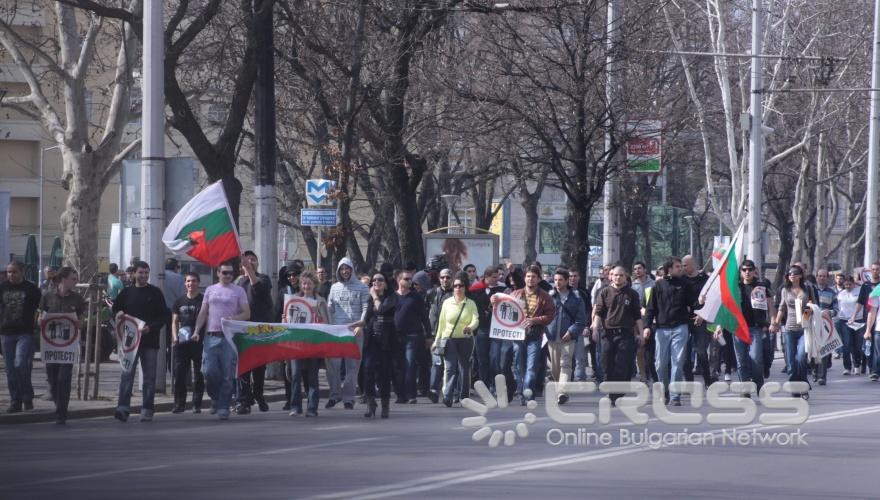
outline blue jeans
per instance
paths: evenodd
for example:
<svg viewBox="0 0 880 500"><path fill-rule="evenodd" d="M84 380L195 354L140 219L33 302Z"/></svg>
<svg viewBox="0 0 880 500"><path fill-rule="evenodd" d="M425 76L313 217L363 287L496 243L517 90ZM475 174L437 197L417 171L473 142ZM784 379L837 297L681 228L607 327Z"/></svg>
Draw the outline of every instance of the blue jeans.
<svg viewBox="0 0 880 500"><path fill-rule="evenodd" d="M307 410L316 412L318 408L319 396L318 378L320 359L316 358L310 358L306 359L295 359L290 361L287 365L289 371L288 376L291 382L291 400L290 398L291 409L302 411L302 392L303 373L305 370L305 383L307 387Z"/></svg>
<svg viewBox="0 0 880 500"><path fill-rule="evenodd" d="M846 320L837 320L836 325L837 332L840 336L843 343L842 352L843 365L846 370L858 369L861 364L864 356L862 348L863 344L863 329L855 330L849 327Z"/></svg>
<svg viewBox="0 0 880 500"><path fill-rule="evenodd" d="M795 331L785 330L785 348L788 360L789 368L789 381L798 381L807 382L807 358L805 350L805 343L803 331Z"/></svg>
<svg viewBox="0 0 880 500"><path fill-rule="evenodd" d="M525 351L524 364L525 365L522 390L523 388L523 396L525 389L529 389L533 392L530 399L534 399L537 390L538 376L537 369L540 363L540 356L542 355L541 338L534 339L528 339L523 342L523 347Z"/></svg>
<svg viewBox="0 0 880 500"><path fill-rule="evenodd" d="M689 337L688 324L682 324L669 328L657 327L656 332L656 352L655 367L661 381L668 392L671 370L671 380L677 382L684 381L684 375L683 371L684 363L685 347ZM671 400L680 400L680 394L672 393Z"/></svg>
<svg viewBox="0 0 880 500"><path fill-rule="evenodd" d="M876 375L880 376L880 332L874 330L873 335L872 346L872 357L871 372Z"/></svg>
<svg viewBox="0 0 880 500"><path fill-rule="evenodd" d="M138 351L130 370L122 372L119 386L118 401L117 409L126 412L130 412L130 405L134 382L137 371L139 361L142 369L143 386L142 384L142 409L152 411L154 407L154 402L158 348L147 348L142 345L138 348Z"/></svg>
<svg viewBox="0 0 880 500"><path fill-rule="evenodd" d="M753 381L756 385L759 392L764 382L764 365L763 358L764 354L763 343L763 327L748 327L752 338L751 345L747 344L734 335L733 339L739 377L742 382Z"/></svg>
<svg viewBox="0 0 880 500"><path fill-rule="evenodd" d="M19 334L1 335L7 380L11 404L19 406L24 402L32 402L34 395L31 377L34 341L31 333Z"/></svg>
<svg viewBox="0 0 880 500"><path fill-rule="evenodd" d="M504 374L508 392L508 398L516 391L516 378L513 370L514 348L515 342L508 340L494 339L490 339L490 355L493 374Z"/></svg>
<svg viewBox="0 0 880 500"><path fill-rule="evenodd" d="M494 373L491 363L489 329L488 328L479 328L475 336L475 358L477 362L477 372L479 379L483 381L490 389L494 384Z"/></svg>
<svg viewBox="0 0 880 500"><path fill-rule="evenodd" d="M574 348L574 377L575 381L586 381L586 351L583 334L576 336L576 342Z"/></svg>
<svg viewBox="0 0 880 500"><path fill-rule="evenodd" d="M415 399L417 395L417 378L419 365L422 352L425 348L425 341L423 335L407 335L405 342L405 365L403 385L406 399Z"/></svg>
<svg viewBox="0 0 880 500"><path fill-rule="evenodd" d="M235 369L237 354L235 350L223 336L207 335L204 342L202 362L202 371L205 377L206 392L212 400L213 407L221 415L228 415L236 378Z"/></svg>

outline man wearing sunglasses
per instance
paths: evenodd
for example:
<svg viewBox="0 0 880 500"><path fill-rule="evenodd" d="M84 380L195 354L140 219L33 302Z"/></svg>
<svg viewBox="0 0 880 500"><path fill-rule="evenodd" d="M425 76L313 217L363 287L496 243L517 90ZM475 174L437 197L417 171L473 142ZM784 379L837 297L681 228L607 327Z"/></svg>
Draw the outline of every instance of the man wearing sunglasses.
<svg viewBox="0 0 880 500"><path fill-rule="evenodd" d="M430 290L427 294L426 299L427 304L430 329L426 337L426 344L432 344L439 324L439 315L444 301L448 298L452 296L452 271L448 268L443 268L439 274L439 285ZM434 403L438 403L443 376L443 361L441 357L431 353L432 359L432 363L430 377L430 389L428 397Z"/></svg>
<svg viewBox="0 0 880 500"><path fill-rule="evenodd" d="M206 336L204 340L202 368L206 384L206 390L212 401L212 414L217 414L220 420L228 420L229 411L235 378L235 368L236 352L234 346L223 336L221 319L247 320L251 317L251 313L247 295L243 289L233 283L235 275L233 264L228 262L220 265L217 272L220 283L209 286L205 292L194 332L193 339L198 341L198 333L206 329Z"/></svg>
<svg viewBox="0 0 880 500"><path fill-rule="evenodd" d="M769 285L759 278L753 261L747 259L742 262L740 269L740 282L741 308L747 323L752 340L750 345L743 342L734 335L733 339L739 377L742 382L753 381L756 385L758 392L769 373L770 364L766 362L766 356L772 356L772 350L768 353L768 347L772 347L770 343L769 332L770 319L774 314L773 305Z"/></svg>

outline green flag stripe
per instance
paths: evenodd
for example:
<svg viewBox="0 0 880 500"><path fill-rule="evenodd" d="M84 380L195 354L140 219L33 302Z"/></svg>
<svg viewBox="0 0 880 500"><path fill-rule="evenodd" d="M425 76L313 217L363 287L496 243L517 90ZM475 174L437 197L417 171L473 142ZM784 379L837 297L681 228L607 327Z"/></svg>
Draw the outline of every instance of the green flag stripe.
<svg viewBox="0 0 880 500"><path fill-rule="evenodd" d="M209 242L219 236L233 230L230 218L227 210L225 207L208 213L184 226L177 236L178 240L188 237L193 231L205 230L205 240Z"/></svg>
<svg viewBox="0 0 880 500"><path fill-rule="evenodd" d="M316 330L300 329L296 329L275 333L270 333L255 335L243 334L235 334L233 338L234 342L241 352L252 346L271 344L286 342L299 342L315 344L328 343L355 343L355 336L349 336L339 337Z"/></svg>

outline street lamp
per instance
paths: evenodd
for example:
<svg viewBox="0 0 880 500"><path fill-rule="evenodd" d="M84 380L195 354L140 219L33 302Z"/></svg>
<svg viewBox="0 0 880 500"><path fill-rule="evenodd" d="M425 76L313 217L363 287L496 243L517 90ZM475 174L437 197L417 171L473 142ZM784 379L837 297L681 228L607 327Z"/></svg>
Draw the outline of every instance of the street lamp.
<svg viewBox="0 0 880 500"><path fill-rule="evenodd" d="M684 217L689 226L689 253L692 257L694 253L693 227L694 217L695 216L689 215Z"/></svg>
<svg viewBox="0 0 880 500"><path fill-rule="evenodd" d="M38 229L39 234L38 239L38 282L39 280L39 276L43 269L42 265L43 249L43 198L44 176L44 153L47 151L60 148L60 145L56 144L57 145L45 148L41 148L39 162L39 168L40 190L38 216L39 220Z"/></svg>
<svg viewBox="0 0 880 500"><path fill-rule="evenodd" d="M447 208L447 233L451 235L450 228L454 215L454 207L461 197L458 195L453 195L449 194L447 195L441 195L442 201L446 204Z"/></svg>

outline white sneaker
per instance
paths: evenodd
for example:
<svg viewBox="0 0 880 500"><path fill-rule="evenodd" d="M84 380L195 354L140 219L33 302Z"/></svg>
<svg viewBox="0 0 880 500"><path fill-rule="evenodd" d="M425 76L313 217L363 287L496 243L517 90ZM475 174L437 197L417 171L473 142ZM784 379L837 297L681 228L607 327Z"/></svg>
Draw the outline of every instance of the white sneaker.
<svg viewBox="0 0 880 500"><path fill-rule="evenodd" d="M844 370L842 373L842 375L847 376L851 375L851 374L850 370Z"/></svg>
<svg viewBox="0 0 880 500"><path fill-rule="evenodd" d="M725 374L724 376L724 380L725 382L729 382L731 381L731 377L730 374Z"/></svg>

